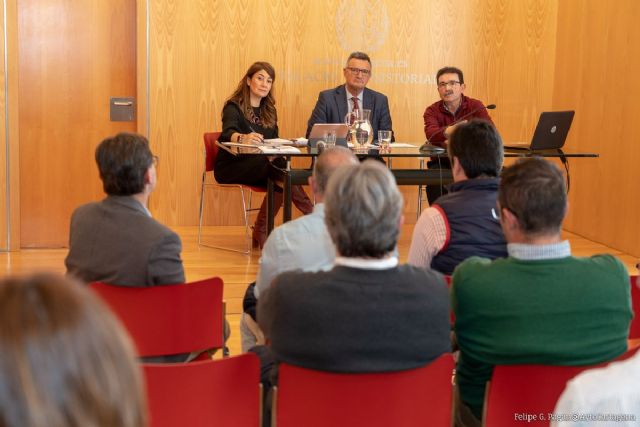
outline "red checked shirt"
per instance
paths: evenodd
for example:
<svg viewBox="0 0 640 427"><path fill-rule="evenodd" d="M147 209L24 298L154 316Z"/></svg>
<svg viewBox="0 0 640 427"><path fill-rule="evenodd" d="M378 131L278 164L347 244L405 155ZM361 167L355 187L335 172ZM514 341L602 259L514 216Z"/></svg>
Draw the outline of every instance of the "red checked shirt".
<svg viewBox="0 0 640 427"><path fill-rule="evenodd" d="M468 120L475 118L483 119L493 123L491 118L481 101L462 95L460 105L456 112L452 113L447 110L442 100L436 102L428 107L425 111L423 116L424 120L424 129L426 138L432 143L437 146L446 147L444 131L446 127L453 123L456 120L477 109L479 110L465 119Z"/></svg>

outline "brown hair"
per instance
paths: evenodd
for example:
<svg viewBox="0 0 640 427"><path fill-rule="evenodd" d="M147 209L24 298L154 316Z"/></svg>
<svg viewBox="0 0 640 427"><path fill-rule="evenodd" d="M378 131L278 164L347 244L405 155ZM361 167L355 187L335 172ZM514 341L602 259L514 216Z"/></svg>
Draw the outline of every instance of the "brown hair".
<svg viewBox="0 0 640 427"><path fill-rule="evenodd" d="M11 277L0 280L0 414L0 427L142 427L146 425L145 402L142 391L141 374L136 361L132 344L119 323L103 304L83 285L62 277L53 275L37 275L23 278Z"/></svg>
<svg viewBox="0 0 640 427"><path fill-rule="evenodd" d="M126 196L140 193L144 190L146 173L153 163L153 156L147 138L141 135L130 133L121 133L105 139L96 147L95 158L99 171L105 194Z"/></svg>
<svg viewBox="0 0 640 427"><path fill-rule="evenodd" d="M448 66L442 68L437 71L436 78L436 82L438 82L439 77L444 74L456 74L458 75L459 83L462 84L464 83L464 78L463 73L460 68Z"/></svg>
<svg viewBox="0 0 640 427"><path fill-rule="evenodd" d="M228 102L233 102L239 106L245 118L250 121L252 120L252 109L250 101L250 89L247 83L247 79L251 79L255 73L264 70L271 78L275 83L275 70L272 65L267 62L255 62L249 68L239 83L233 94L229 97ZM273 86L267 96L261 100L260 107L260 118L262 122L262 126L268 128L272 128L276 126L277 122L277 115L275 105L275 99L273 95Z"/></svg>
<svg viewBox="0 0 640 427"><path fill-rule="evenodd" d="M526 235L535 236L559 233L567 208L567 199L565 181L562 173L557 166L541 158L534 158L520 159L513 165L503 170L499 187L498 198L501 208L505 208L512 212L517 219L522 230Z"/></svg>
<svg viewBox="0 0 640 427"><path fill-rule="evenodd" d="M467 178L471 179L483 176L490 177L497 177L500 173L503 163L503 144L500 136L498 132L492 124L482 119L474 119L466 123L459 124L455 129L449 140L448 149L450 158L456 157L463 169Z"/></svg>

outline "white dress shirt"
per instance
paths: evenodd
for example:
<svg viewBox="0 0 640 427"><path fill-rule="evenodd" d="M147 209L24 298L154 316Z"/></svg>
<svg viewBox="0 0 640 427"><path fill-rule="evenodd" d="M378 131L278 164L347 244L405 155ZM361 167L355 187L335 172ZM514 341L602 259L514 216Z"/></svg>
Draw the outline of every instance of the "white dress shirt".
<svg viewBox="0 0 640 427"><path fill-rule="evenodd" d="M612 363L605 367L586 371L569 381L554 410L551 426L556 427L612 426L621 427L640 425L640 350L635 355L626 360Z"/></svg>
<svg viewBox="0 0 640 427"><path fill-rule="evenodd" d="M329 271L333 266L336 255L335 248L324 223L324 203L316 204L312 213L286 223L274 229L268 238L263 249L259 263L259 269L254 292L255 297L259 298L261 293L268 289L273 279L280 273L299 269L306 271Z"/></svg>
<svg viewBox="0 0 640 427"><path fill-rule="evenodd" d="M429 207L423 211L415 225L409 251L408 263L419 268L430 268L432 260L443 248L446 242L447 234L447 230L445 220L440 210L433 207Z"/></svg>

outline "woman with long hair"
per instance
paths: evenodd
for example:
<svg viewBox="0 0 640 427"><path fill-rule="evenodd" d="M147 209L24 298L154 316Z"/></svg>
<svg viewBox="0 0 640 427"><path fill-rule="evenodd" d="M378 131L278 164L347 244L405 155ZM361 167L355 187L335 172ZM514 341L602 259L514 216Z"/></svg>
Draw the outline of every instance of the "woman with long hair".
<svg viewBox="0 0 640 427"><path fill-rule="evenodd" d="M277 114L272 88L275 77L275 71L272 65L266 62L256 62L249 67L236 89L226 102L222 112L222 133L219 139L222 142L234 142L246 144L260 144L265 139L278 138ZM224 150L220 150L214 167L215 178L221 184L241 184L262 187L267 185L270 159L262 156L244 157L236 157ZM266 197L255 221L253 232L253 243L261 248L266 240ZM313 206L301 186L292 186L292 200L296 207L305 214L311 213ZM275 212L279 209L282 203L282 191L277 191L274 198ZM278 158L273 161L280 167L284 167L284 159Z"/></svg>
<svg viewBox="0 0 640 427"><path fill-rule="evenodd" d="M142 377L132 344L120 323L87 287L70 279L55 275L38 275L23 278L11 277L0 280L0 383L0 427L146 427L146 405L142 389Z"/></svg>

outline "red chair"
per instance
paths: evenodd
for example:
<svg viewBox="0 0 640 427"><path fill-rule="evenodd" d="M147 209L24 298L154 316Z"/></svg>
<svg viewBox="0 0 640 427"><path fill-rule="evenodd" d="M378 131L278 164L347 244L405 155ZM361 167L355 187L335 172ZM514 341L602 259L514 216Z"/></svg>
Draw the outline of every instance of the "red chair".
<svg viewBox="0 0 640 427"><path fill-rule="evenodd" d="M452 276L448 275L445 275L444 277L448 287L449 291L451 290L452 280ZM455 315L452 308L451 310L450 308L450 320L452 327L455 325Z"/></svg>
<svg viewBox="0 0 640 427"><path fill-rule="evenodd" d="M283 363L279 365L278 385L275 389L272 418L277 427L364 426L371 427L452 426L452 377L454 366L452 354L445 354L426 366L406 371L379 373L349 374L325 372L302 368Z"/></svg>
<svg viewBox="0 0 640 427"><path fill-rule="evenodd" d="M261 387L259 382L260 368L258 358L253 354L249 353L220 360L214 360L184 364L143 364L145 378L150 419L150 427L165 427L186 426L193 427L216 426L257 427L261 425Z"/></svg>
<svg viewBox="0 0 640 427"><path fill-rule="evenodd" d="M199 215L198 244L204 246L248 254L250 253L252 244L248 219L248 212L259 210L251 208L252 192L266 192L266 188L262 187L255 187L238 184L218 184L213 177L212 182L207 182L206 177L208 171L213 176L214 167L219 151L219 147L216 143L221 133L221 132L204 133L205 157L205 167L202 174ZM202 244L202 225L204 210L204 192L206 187L211 187L216 186L222 188L239 188L242 201L243 216L245 228L245 239L246 243L244 251L232 248ZM248 190L248 199L245 199L245 190Z"/></svg>
<svg viewBox="0 0 640 427"><path fill-rule="evenodd" d="M97 282L90 284L90 288L94 291L105 301L121 320L131 336L141 357L178 354L207 349L218 349L224 347L224 324L223 281L219 278L211 278L186 284L159 286L140 288L117 286Z"/></svg>
<svg viewBox="0 0 640 427"><path fill-rule="evenodd" d="M606 366L610 361L595 365L581 366L518 365L499 365L495 367L490 382L487 383L484 406L483 421L483 427L506 427L521 424L529 426L549 426L549 421L547 415L554 412L554 408L568 381L583 371L599 367ZM631 350L614 360L618 361L626 359L632 356L636 350ZM537 419L515 419L516 414L529 414ZM544 415L544 419L540 419L540 414Z"/></svg>
<svg viewBox="0 0 640 427"><path fill-rule="evenodd" d="M629 334L628 338L633 340L640 339L640 287L636 281L638 276L631 276L630 279L632 304L634 316L630 325Z"/></svg>

